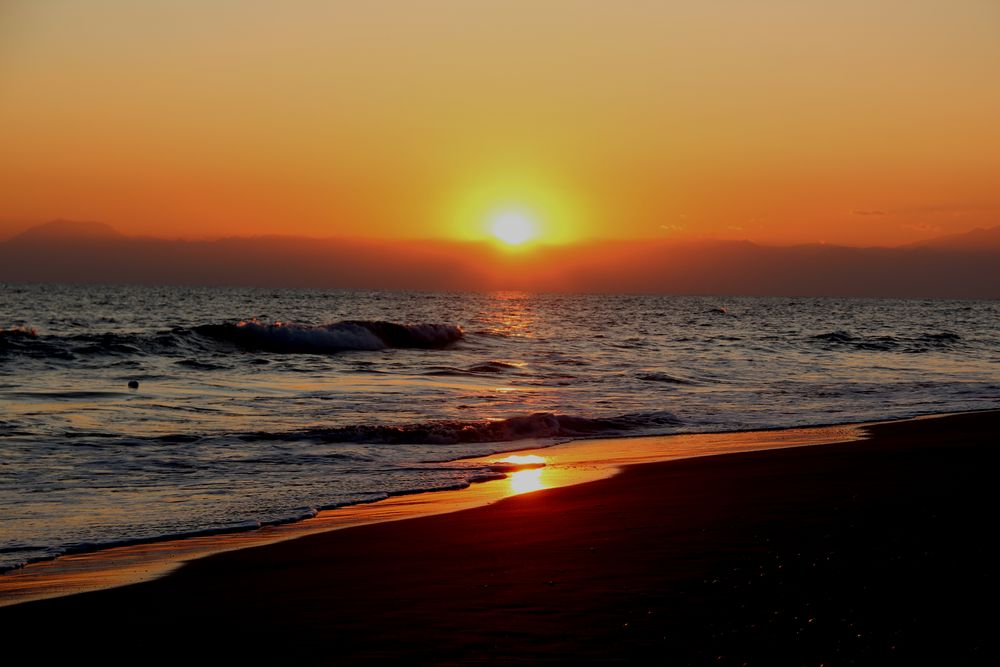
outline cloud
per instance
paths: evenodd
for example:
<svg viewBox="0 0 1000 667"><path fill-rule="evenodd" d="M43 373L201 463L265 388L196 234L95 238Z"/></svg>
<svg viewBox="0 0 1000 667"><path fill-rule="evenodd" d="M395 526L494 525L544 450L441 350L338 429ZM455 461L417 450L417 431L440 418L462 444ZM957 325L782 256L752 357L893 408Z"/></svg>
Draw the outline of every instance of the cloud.
<svg viewBox="0 0 1000 667"><path fill-rule="evenodd" d="M894 210L872 209L854 209L850 211L850 215L863 216L890 216L894 215L909 216L916 216L935 215L960 216L986 212L991 209L958 204L943 204L939 205L932 205L909 207Z"/></svg>
<svg viewBox="0 0 1000 667"><path fill-rule="evenodd" d="M904 224L900 225L900 228L923 233L942 233L942 228L938 226L924 223L920 223L918 224Z"/></svg>
<svg viewBox="0 0 1000 667"><path fill-rule="evenodd" d="M901 213L916 215L940 215L957 216L966 215L988 211L988 209L958 204L945 204L943 205L931 205L904 209Z"/></svg>

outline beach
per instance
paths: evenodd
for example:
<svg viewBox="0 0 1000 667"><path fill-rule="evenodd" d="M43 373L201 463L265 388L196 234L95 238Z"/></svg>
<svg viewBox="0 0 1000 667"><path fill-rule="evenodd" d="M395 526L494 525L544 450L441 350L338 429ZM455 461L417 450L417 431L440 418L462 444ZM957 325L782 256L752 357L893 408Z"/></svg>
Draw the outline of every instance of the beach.
<svg viewBox="0 0 1000 667"><path fill-rule="evenodd" d="M0 667L47 665L719 665L773 667L1000 665L994 609L997 437L1000 432L1000 110L1000 1L914 2L403 2L2 1L0 12L0 135L0 501Z"/></svg>
<svg viewBox="0 0 1000 667"><path fill-rule="evenodd" d="M165 577L137 585L0 608L8 652L34 644L40 631L53 638L44 648L47 660L93 658L108 662L301 661L306 664L403 663L418 664L624 662L668 664L989 664L996 656L989 606L994 575L984 533L993 525L995 438L1000 412L980 412L870 426L868 440L634 465L607 479L519 495L483 507L439 515L349 528L195 560Z"/></svg>

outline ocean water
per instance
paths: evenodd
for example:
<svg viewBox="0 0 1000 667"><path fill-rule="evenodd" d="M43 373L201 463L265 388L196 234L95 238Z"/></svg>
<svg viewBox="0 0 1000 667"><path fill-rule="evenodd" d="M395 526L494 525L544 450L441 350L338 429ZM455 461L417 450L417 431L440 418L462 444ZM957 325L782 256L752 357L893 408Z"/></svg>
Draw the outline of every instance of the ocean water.
<svg viewBox="0 0 1000 667"><path fill-rule="evenodd" d="M1000 397L1000 302L470 293L97 286L0 285L0 569L69 552L167 536L242 529L305 518L322 509L420 490L459 487L497 472L463 457L582 437L715 431L830 424L997 407Z"/></svg>

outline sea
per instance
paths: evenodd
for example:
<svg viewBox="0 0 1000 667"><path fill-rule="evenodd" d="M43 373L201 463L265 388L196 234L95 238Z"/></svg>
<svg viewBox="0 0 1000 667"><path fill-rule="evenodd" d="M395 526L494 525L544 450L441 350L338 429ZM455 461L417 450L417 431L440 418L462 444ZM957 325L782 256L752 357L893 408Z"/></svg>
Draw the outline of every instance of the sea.
<svg viewBox="0 0 1000 667"><path fill-rule="evenodd" d="M0 570L69 553L170 537L242 530L308 518L318 511L402 494L464 486L498 473L469 457L583 438L748 430L859 422L998 407L1000 403L1000 301L891 300L568 294L425 292L298 289L0 284Z"/></svg>

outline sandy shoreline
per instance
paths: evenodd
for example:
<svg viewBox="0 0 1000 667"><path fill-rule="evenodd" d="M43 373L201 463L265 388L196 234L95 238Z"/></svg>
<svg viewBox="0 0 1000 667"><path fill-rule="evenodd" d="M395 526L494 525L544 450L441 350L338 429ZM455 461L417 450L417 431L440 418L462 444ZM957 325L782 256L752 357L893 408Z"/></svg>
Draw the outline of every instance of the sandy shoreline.
<svg viewBox="0 0 1000 667"><path fill-rule="evenodd" d="M309 535L361 525L421 517L483 506L522 493L583 483L617 474L623 466L701 456L857 440L865 437L861 423L825 426L695 434L678 434L573 440L555 445L528 447L487 456L468 457L441 464L458 466L503 462L509 457L533 456L545 460L544 470L506 471L506 479L476 483L464 488L399 494L382 500L321 511L313 518L250 530L216 532L200 536L142 541L133 544L93 549L35 563L0 575L0 607L149 581L172 572L185 563L219 553L269 544Z"/></svg>
<svg viewBox="0 0 1000 667"><path fill-rule="evenodd" d="M40 628L59 639L45 656L127 662L142 654L154 661L216 658L262 660L297 657L313 664L398 661L415 663L632 661L677 664L923 664L934 657L950 664L986 664L994 657L992 618L977 609L992 599L993 561L981 535L994 523L993 467L1000 412L984 412L872 426L870 441L724 455L634 466L608 479L512 497L485 507L409 520L361 526L203 558L153 582L0 609L10 651Z"/></svg>

